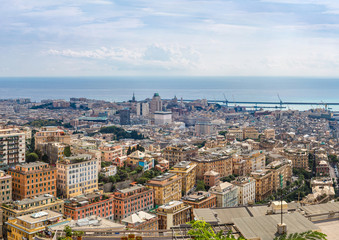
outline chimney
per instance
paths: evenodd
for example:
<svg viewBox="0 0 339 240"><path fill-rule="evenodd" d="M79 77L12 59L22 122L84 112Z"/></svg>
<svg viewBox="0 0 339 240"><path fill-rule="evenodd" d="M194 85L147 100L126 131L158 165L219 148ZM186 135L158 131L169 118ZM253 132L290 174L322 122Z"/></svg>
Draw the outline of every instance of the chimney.
<svg viewBox="0 0 339 240"><path fill-rule="evenodd" d="M277 233L280 235L286 234L287 232L287 225L284 223L278 223L277 226Z"/></svg>

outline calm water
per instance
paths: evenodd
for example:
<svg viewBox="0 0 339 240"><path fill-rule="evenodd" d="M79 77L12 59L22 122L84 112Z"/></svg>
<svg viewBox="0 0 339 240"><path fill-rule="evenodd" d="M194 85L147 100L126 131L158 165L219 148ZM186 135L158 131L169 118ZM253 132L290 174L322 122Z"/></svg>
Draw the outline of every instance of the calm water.
<svg viewBox="0 0 339 240"><path fill-rule="evenodd" d="M0 78L0 99L11 98L31 98L32 101L39 101L43 99L68 99L71 97L82 97L112 101L125 101L130 100L134 91L137 100L142 100L146 98L151 98L155 92L158 92L162 98L172 98L176 95L180 100L181 96L185 99L199 99L206 98L212 100L224 100L224 93L229 101L279 101L277 94L284 101L339 102L339 79L329 78L306 78L280 77L61 77L56 78L44 77L39 78ZM293 109L310 108L313 106L290 106ZM334 110L339 110L339 107L333 107Z"/></svg>

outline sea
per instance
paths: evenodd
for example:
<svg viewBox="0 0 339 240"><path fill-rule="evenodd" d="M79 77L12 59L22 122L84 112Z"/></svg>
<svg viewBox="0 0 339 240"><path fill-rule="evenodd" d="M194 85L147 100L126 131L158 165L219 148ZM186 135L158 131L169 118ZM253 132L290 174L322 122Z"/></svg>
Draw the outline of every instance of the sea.
<svg viewBox="0 0 339 240"><path fill-rule="evenodd" d="M212 101L219 100L225 100L237 102L246 101L301 102L311 102L321 104L319 105L281 105L288 109L297 109L301 110L322 107L326 107L325 103L339 103L339 78L301 77L156 77L151 77L0 77L0 99L30 98L31 101L38 102L44 99L63 99L68 100L72 97L82 97L93 99L104 100L114 102L121 102L130 100L134 92L136 100L143 100L147 98L152 98L154 93L158 93L164 99L170 99L175 96L179 99L207 99ZM334 111L339 111L339 106L329 106ZM256 106L260 109L260 103Z"/></svg>

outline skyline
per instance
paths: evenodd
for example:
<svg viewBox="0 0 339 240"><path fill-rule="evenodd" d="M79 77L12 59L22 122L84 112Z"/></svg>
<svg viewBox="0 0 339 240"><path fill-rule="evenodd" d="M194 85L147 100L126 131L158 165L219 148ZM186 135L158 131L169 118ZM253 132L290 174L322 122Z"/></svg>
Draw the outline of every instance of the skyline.
<svg viewBox="0 0 339 240"><path fill-rule="evenodd" d="M147 0L141 1L110 1L106 0L66 1L19 1L3 2L0 11L0 46L2 54L0 58L0 77L15 76L156 76L297 76L313 76L338 77L339 55L338 22L339 4L334 1L292 0L220 1L202 1L178 0L167 2Z"/></svg>

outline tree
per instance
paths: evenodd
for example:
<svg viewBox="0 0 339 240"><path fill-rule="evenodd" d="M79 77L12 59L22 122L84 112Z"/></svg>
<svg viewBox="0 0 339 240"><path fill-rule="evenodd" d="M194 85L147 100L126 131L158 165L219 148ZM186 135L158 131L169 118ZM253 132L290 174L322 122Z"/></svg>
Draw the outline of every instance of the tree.
<svg viewBox="0 0 339 240"><path fill-rule="evenodd" d="M274 238L274 240L327 240L327 236L326 234L315 231L306 231L308 232L298 233L293 233L288 235L286 234Z"/></svg>
<svg viewBox="0 0 339 240"><path fill-rule="evenodd" d="M188 235L192 236L193 239L198 240L204 240L208 239L219 240L233 240L231 239L246 240L242 237L236 238L229 232L225 235L223 231L220 231L216 233L214 231L210 224L206 223L205 221L199 220L197 221L193 221L189 223L191 225L192 229L188 231Z"/></svg>
<svg viewBox="0 0 339 240"><path fill-rule="evenodd" d="M64 151L64 155L67 157L70 157L71 155L71 150L70 146L66 146L68 147L65 147Z"/></svg>
<svg viewBox="0 0 339 240"><path fill-rule="evenodd" d="M206 191L205 185L204 181L200 180L198 180L197 183L196 191Z"/></svg>
<svg viewBox="0 0 339 240"><path fill-rule="evenodd" d="M36 153L32 152L34 153L29 153L26 157L26 161L27 163L31 162L35 162L39 160L39 157Z"/></svg>
<svg viewBox="0 0 339 240"><path fill-rule="evenodd" d="M44 154L42 157L42 161L46 163L49 163L49 159L48 155Z"/></svg>

